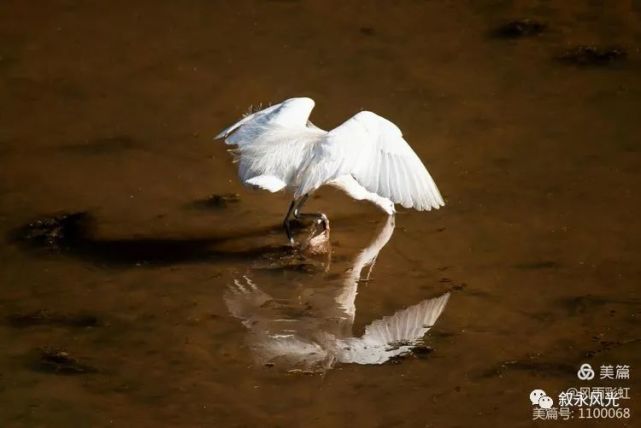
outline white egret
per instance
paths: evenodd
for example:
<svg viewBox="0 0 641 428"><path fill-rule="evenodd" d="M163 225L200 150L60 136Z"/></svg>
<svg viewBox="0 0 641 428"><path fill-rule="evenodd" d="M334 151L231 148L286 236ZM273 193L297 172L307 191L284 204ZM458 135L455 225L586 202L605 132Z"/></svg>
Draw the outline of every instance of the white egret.
<svg viewBox="0 0 641 428"><path fill-rule="evenodd" d="M274 192L286 189L293 193L294 197L284 220L284 225L290 243L294 243L289 222L292 215L297 219L311 216L328 227L328 220L326 214L301 214L300 210L310 194L325 184L339 188L355 199L371 201L389 215L395 214L395 204L421 211L443 206L444 202L436 185L422 162L404 139L398 127L388 120L369 111L361 111L339 126L329 132L318 128L308 120L315 103L311 98L301 97L289 99L281 103L245 116L241 120L220 132L215 139L225 138L226 144L238 146L233 152L239 164L239 176L244 184Z"/></svg>

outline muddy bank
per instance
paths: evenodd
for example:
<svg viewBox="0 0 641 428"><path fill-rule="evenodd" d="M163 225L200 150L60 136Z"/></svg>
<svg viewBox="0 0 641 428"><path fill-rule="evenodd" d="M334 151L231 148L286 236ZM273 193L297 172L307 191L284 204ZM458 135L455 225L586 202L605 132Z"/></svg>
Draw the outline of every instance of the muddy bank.
<svg viewBox="0 0 641 428"><path fill-rule="evenodd" d="M0 236L12 238L0 244L0 426L365 426L532 426L531 390L539 387L556 398L563 389L582 386L576 377L577 364L631 364L630 381L616 380L606 385L639 389L640 259L638 209L641 76L639 72L640 12L632 2L383 2L372 8L356 2L287 1L189 2L116 1L109 3L45 1L38 6L7 0L0 14L0 161ZM211 138L254 105L274 103L293 96L311 96L316 102L311 121L328 130L364 108L396 122L438 184L448 205L435 212L421 213L399 209L393 230L377 253L366 251L387 223L384 214L328 188L308 202L310 211L324 211L331 220L331 254L312 258L291 253L281 227L290 196L255 192L240 185L227 147ZM359 341L371 330L448 293L450 297L434 325L417 342L405 337L377 349L384 364L360 364L375 354L337 345ZM635 425L633 420L598 420L599 426ZM297 342L271 340L271 332L294 335ZM625 404L638 416L640 402L634 397ZM237 280L248 293L233 294ZM307 365L324 368L306 375Z"/></svg>

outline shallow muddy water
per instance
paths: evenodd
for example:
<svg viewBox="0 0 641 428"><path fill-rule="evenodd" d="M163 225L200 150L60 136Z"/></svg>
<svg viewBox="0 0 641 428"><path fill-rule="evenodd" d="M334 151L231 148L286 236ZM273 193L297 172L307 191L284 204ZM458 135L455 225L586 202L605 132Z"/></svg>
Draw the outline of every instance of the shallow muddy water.
<svg viewBox="0 0 641 428"><path fill-rule="evenodd" d="M534 421L530 392L541 387L556 401L561 390L588 385L630 387L631 419L598 421L602 426L638 426L641 408L641 270L639 209L641 118L641 5L637 2L416 1L366 2L282 1L48 1L37 4L7 0L0 4L0 224L6 242L0 248L0 427L138 426L423 427L597 425L596 420ZM363 108L394 120L430 170L446 200L446 207L430 214L401 210L391 224L379 210L330 189L319 191L307 207L326 212L331 220L331 255L303 259L288 252L280 225L289 201L287 195L254 192L240 186L225 146L211 138L253 105L303 95L316 99L313 122L330 129ZM61 213L84 212L73 239L43 248L14 240L20 228L36 219ZM382 326L389 330L421 318L433 326L418 345L408 338L362 350L362 337ZM582 363L630 365L630 380L579 381L576 372ZM524 17L546 25L495 31L505 21ZM238 194L238 198L207 200L211 195Z"/></svg>

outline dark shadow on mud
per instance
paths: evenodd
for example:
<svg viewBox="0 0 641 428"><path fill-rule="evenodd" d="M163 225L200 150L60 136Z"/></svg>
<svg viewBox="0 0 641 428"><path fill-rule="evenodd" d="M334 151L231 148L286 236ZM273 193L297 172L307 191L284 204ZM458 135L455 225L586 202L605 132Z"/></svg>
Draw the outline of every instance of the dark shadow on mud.
<svg viewBox="0 0 641 428"><path fill-rule="evenodd" d="M191 262L242 262L262 258L277 258L289 255L294 251L287 245L266 245L236 250L221 250L218 246L236 240L253 237L263 237L281 230L278 226L249 230L226 235L203 237L170 238L154 237L109 239L94 237L95 221L88 212L60 214L35 220L13 230L9 236L9 241L20 246L24 250L37 254L59 254L76 258L98 264L114 266L159 265L168 265Z"/></svg>
<svg viewBox="0 0 641 428"><path fill-rule="evenodd" d="M152 265L165 265L188 262L245 261L272 253L287 252L288 247L265 246L236 251L222 251L212 248L225 241L225 239L211 238L198 239L194 238L175 239L167 238L144 238L142 239L93 240L80 241L78 246L71 248L70 254L97 262L115 265L147 264Z"/></svg>
<svg viewBox="0 0 641 428"><path fill-rule="evenodd" d="M214 194L204 198L195 201L185 206L187 208L205 211L212 210L218 210L228 208L232 204L237 204L240 200L240 195L236 193L227 193L225 194Z"/></svg>
<svg viewBox="0 0 641 428"><path fill-rule="evenodd" d="M62 375L78 375L96 373L97 369L80 361L68 352L60 349L55 348L45 347L32 352L28 359L29 363L28 366L34 371L42 373Z"/></svg>
<svg viewBox="0 0 641 428"><path fill-rule="evenodd" d="M41 309L35 311L19 313L13 313L6 317L6 321L7 325L14 328L26 328L40 326L78 328L91 328L101 326L103 323L97 316L87 313L64 314Z"/></svg>
<svg viewBox="0 0 641 428"><path fill-rule="evenodd" d="M131 137L126 135L118 135L109 137L99 138L85 142L68 144L61 147L58 150L63 153L69 154L90 156L115 154L120 152L133 150L141 147L140 143Z"/></svg>
<svg viewBox="0 0 641 428"><path fill-rule="evenodd" d="M523 19L518 19L505 22L490 31L489 35L493 38L502 39L514 39L537 36L544 32L547 28L547 24L533 19L525 18Z"/></svg>

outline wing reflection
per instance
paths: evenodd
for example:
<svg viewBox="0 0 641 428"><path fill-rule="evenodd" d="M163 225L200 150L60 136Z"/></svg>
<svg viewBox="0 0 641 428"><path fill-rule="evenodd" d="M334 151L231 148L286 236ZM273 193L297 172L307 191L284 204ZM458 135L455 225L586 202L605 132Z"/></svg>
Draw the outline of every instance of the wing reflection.
<svg viewBox="0 0 641 428"><path fill-rule="evenodd" d="M378 255L392 236L394 229L394 218L390 217L372 242L358 254L336 288L324 287L318 293L302 291L305 298L275 298L265 292L247 275L235 279L223 297L230 313L241 321L248 330L248 343L255 357L260 364L274 365L292 371L322 372L332 368L336 363L381 364L395 357L405 355L421 344L424 336L434 324L442 312L449 298L449 293L416 304L374 321L366 327L363 336L355 337L352 332L356 310L355 303L359 283L368 280ZM362 272L368 267L364 279Z"/></svg>

